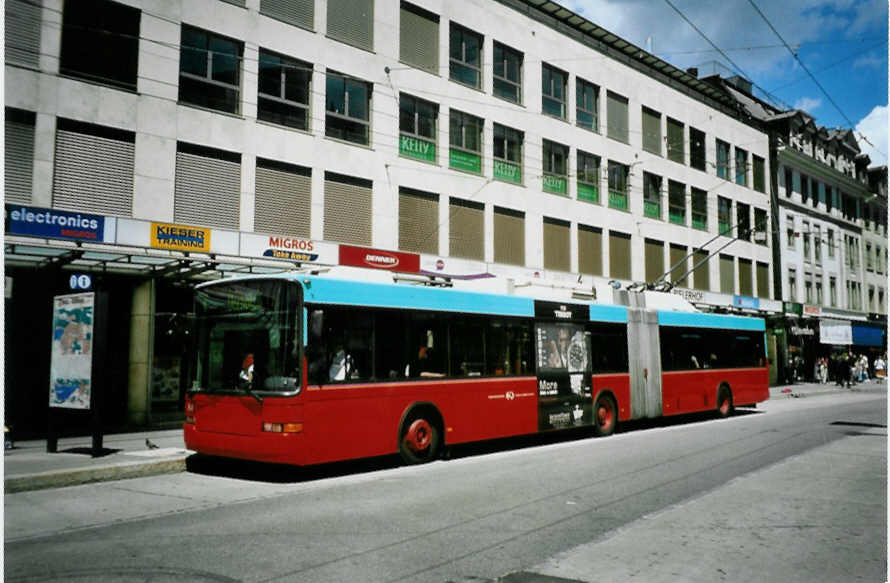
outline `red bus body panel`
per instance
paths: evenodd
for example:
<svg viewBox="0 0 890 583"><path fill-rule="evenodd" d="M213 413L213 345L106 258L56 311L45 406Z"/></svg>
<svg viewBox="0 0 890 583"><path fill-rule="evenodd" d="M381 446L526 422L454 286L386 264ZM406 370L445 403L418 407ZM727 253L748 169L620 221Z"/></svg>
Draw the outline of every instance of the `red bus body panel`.
<svg viewBox="0 0 890 583"><path fill-rule="evenodd" d="M627 373L616 373L614 374L596 374L592 376L592 390L594 403L602 391L610 392L615 396L618 409L618 419L622 421L631 420L630 391L630 375Z"/></svg>
<svg viewBox="0 0 890 583"><path fill-rule="evenodd" d="M738 369L707 369L688 371L666 372L662 373L662 392L663 412L665 416L705 411L715 409L718 389L723 382L731 388L734 405L747 405L769 399L768 368L740 368Z"/></svg>

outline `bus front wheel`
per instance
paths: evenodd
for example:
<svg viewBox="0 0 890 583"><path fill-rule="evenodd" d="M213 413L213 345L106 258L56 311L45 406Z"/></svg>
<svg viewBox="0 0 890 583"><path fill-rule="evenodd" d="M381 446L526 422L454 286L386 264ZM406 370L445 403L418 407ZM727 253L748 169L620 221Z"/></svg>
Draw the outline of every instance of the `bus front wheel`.
<svg viewBox="0 0 890 583"><path fill-rule="evenodd" d="M598 397L593 408L593 420L594 430L596 435L602 437L611 435L616 428L618 411L617 406L613 397L607 394L603 394Z"/></svg>
<svg viewBox="0 0 890 583"><path fill-rule="evenodd" d="M418 464L432 461L438 456L441 442L440 430L434 418L424 412L416 412L408 416L402 424L399 441L399 451L402 458L407 464Z"/></svg>

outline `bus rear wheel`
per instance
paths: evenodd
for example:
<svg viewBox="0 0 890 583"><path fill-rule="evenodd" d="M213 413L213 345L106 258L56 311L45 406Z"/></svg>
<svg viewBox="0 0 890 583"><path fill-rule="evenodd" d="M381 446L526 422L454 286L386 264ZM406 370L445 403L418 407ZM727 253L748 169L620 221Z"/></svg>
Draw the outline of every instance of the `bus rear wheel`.
<svg viewBox="0 0 890 583"><path fill-rule="evenodd" d="M439 454L441 439L441 432L434 419L422 412L410 414L402 424L399 439L399 453L406 464L416 464L425 463L436 459Z"/></svg>
<svg viewBox="0 0 890 583"><path fill-rule="evenodd" d="M617 406L613 397L607 394L598 396L593 408L593 420L594 430L596 435L602 437L611 435L615 430L617 423Z"/></svg>
<svg viewBox="0 0 890 583"><path fill-rule="evenodd" d="M734 408L733 404L732 393L728 386L724 385L719 388L717 399L717 411L718 417L723 418L729 417L733 412Z"/></svg>

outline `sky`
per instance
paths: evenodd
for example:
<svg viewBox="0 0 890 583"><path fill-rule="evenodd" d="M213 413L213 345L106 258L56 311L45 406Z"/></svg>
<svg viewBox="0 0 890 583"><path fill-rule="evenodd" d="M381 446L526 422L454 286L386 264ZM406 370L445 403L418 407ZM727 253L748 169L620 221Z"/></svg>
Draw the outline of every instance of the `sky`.
<svg viewBox="0 0 890 583"><path fill-rule="evenodd" d="M726 77L739 74L753 82L757 97L772 96L774 104L781 108L802 109L814 117L816 126L852 128L856 134L861 150L870 156L872 166L887 164L888 140L888 0L556 0L589 20L680 68L699 67L700 76L717 73Z"/></svg>

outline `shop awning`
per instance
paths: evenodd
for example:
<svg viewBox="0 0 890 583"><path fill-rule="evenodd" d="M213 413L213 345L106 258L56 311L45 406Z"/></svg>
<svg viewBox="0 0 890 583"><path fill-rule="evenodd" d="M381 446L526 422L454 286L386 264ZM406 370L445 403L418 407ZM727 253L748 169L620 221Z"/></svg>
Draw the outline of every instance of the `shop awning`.
<svg viewBox="0 0 890 583"><path fill-rule="evenodd" d="M885 328L878 325L872 325L852 323L852 344L857 346L876 347L883 347L886 332Z"/></svg>

